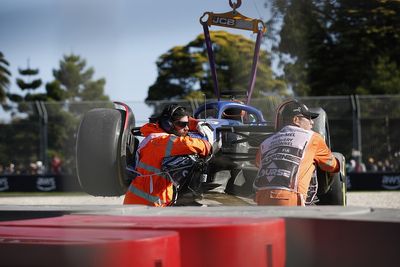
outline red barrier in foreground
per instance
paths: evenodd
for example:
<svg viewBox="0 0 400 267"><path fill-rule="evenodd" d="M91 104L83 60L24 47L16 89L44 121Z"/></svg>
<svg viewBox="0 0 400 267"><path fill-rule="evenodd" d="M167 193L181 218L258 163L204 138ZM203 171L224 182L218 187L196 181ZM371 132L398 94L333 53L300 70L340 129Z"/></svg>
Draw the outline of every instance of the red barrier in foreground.
<svg viewBox="0 0 400 267"><path fill-rule="evenodd" d="M150 231L121 229L117 230L103 229L83 229L63 228L29 227L0 226L0 266L13 266L70 267L74 266L97 267L124 266L165 267L180 267L179 242L178 233L171 231Z"/></svg>
<svg viewBox="0 0 400 267"><path fill-rule="evenodd" d="M0 225L39 227L50 227L61 228L96 229L101 230L105 229L162 230L172 230L179 233L180 245L181 265L187 267L207 266L230 267L272 267L285 266L285 224L283 219L250 218L200 217L145 217L123 216L103 216L67 215L59 217L43 219L3 222Z"/></svg>

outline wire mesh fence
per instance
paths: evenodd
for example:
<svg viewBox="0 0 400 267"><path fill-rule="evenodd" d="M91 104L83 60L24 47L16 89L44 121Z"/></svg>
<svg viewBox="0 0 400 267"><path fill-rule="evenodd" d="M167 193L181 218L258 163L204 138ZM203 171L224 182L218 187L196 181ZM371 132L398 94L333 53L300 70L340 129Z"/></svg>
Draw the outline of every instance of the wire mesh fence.
<svg viewBox="0 0 400 267"><path fill-rule="evenodd" d="M54 158L60 158L62 162L62 171L71 174L75 174L75 151L76 135L80 120L85 112L95 108L113 108L113 102L32 102L21 104L9 110L0 110L0 173L15 172L34 173L39 171L37 164L39 160L48 172L52 172ZM298 99L302 101L309 107L322 107L328 115L331 144L333 150L344 154L351 168L355 168L357 164L362 166L361 170L380 171L399 171L400 147L400 95L383 95L381 96L343 96L321 97L303 97ZM134 112L136 127L148 122L149 117L159 113L165 105L172 101L155 101L149 102L127 101L125 102ZM265 119L274 124L276 107L285 99L278 96L270 96L252 100L251 104L262 111ZM193 112L197 107L204 104L204 100L178 100L173 102L186 107L189 112Z"/></svg>

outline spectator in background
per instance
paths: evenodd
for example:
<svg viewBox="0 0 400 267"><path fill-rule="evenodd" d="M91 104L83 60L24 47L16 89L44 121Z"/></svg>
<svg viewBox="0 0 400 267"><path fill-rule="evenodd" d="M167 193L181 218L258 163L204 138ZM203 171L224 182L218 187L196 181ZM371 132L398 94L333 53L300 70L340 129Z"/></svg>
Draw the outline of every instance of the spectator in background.
<svg viewBox="0 0 400 267"><path fill-rule="evenodd" d="M42 161L37 161L36 164L37 170L37 174L43 175L44 173L45 175L45 166L44 166Z"/></svg>
<svg viewBox="0 0 400 267"><path fill-rule="evenodd" d="M15 169L15 174L21 175L22 174L26 174L26 170L23 164L21 163L17 164L17 165Z"/></svg>
<svg viewBox="0 0 400 267"><path fill-rule="evenodd" d="M393 170L393 166L390 161L391 160L386 159L384 162L384 167L386 172L392 172Z"/></svg>
<svg viewBox="0 0 400 267"><path fill-rule="evenodd" d="M379 172L385 172L385 170L386 172L385 167L382 161L378 161L377 163L377 167Z"/></svg>
<svg viewBox="0 0 400 267"><path fill-rule="evenodd" d="M4 173L4 168L2 164L0 164L0 175Z"/></svg>
<svg viewBox="0 0 400 267"><path fill-rule="evenodd" d="M60 158L56 155L55 154L52 158L51 163L51 173L54 174L58 175L61 174L61 168L62 162Z"/></svg>
<svg viewBox="0 0 400 267"><path fill-rule="evenodd" d="M350 161L350 165L348 167L347 172L355 172L357 173L366 172L366 165L363 163L358 159L351 158Z"/></svg>
<svg viewBox="0 0 400 267"><path fill-rule="evenodd" d="M366 166L367 171L372 172L377 172L378 170L378 166L377 166L373 157L369 157Z"/></svg>
<svg viewBox="0 0 400 267"><path fill-rule="evenodd" d="M9 164L5 169L4 174L8 175L13 174L15 174L15 165L13 163L9 163Z"/></svg>
<svg viewBox="0 0 400 267"><path fill-rule="evenodd" d="M361 153L360 151L356 149L352 149L351 160L350 159L351 165L351 172L358 172L356 173L364 172L367 170L366 167L366 165L362 162Z"/></svg>
<svg viewBox="0 0 400 267"><path fill-rule="evenodd" d="M37 173L37 167L36 163L32 162L31 164L30 162L29 168L29 172L27 172L31 175L36 175Z"/></svg>
<svg viewBox="0 0 400 267"><path fill-rule="evenodd" d="M354 159L350 159L348 163L346 163L346 171L347 173L354 172L355 170L356 161Z"/></svg>

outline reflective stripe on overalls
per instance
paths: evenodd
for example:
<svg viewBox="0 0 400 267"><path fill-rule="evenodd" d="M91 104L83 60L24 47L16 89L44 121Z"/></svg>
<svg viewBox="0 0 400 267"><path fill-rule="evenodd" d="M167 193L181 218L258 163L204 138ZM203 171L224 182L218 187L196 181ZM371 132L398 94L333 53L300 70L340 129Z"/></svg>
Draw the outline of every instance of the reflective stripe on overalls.
<svg viewBox="0 0 400 267"><path fill-rule="evenodd" d="M152 191L153 193L153 175L157 175L166 178L166 176L162 175L161 170L155 167L149 165L140 161L139 161L136 166L137 169L139 167L146 170L147 171L154 173L155 174L148 175L150 178L150 191L151 192L147 193L137 188L131 183L131 184L128 189L130 192L150 202L159 204L159 205L167 203L163 201L158 197L151 195ZM173 135L170 135L166 148L165 154L164 157L167 157L171 155L171 152L173 147L173 143L174 141L177 137ZM159 136L153 136L150 139L154 138Z"/></svg>

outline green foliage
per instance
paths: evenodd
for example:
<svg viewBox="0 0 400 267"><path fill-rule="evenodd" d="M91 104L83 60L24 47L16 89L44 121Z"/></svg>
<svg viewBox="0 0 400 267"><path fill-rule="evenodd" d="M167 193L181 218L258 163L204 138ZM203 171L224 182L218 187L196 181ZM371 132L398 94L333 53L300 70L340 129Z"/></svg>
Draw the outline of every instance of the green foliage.
<svg viewBox="0 0 400 267"><path fill-rule="evenodd" d="M38 75L39 73L39 69L31 69L29 65L29 59L28 61L28 67L25 69L18 69L20 76L21 74L24 78L25 79L19 78L16 79L16 82L19 88L23 91L27 90L28 92L33 91L39 88L42 84L42 80L40 79L36 79L32 80L32 76ZM30 101L26 98L25 96L25 101Z"/></svg>
<svg viewBox="0 0 400 267"><path fill-rule="evenodd" d="M362 94L396 94L400 92L400 87L395 84L399 74L400 54L400 1L386 1L366 0L362 1L342 0L333 1L313 0L274 0L272 7L275 18L268 23L272 28L272 33L280 35L280 43L276 39L271 39L274 45L273 50L280 58L284 73L283 78L289 83L296 95L339 95ZM390 82L383 83L384 77L390 78Z"/></svg>
<svg viewBox="0 0 400 267"><path fill-rule="evenodd" d="M46 91L48 98L53 100L56 101L62 101L66 99L67 99L67 93L65 90L61 89L61 85L59 81L57 80L55 80L51 82L46 84Z"/></svg>
<svg viewBox="0 0 400 267"><path fill-rule="evenodd" d="M89 100L93 101L96 100L106 101L110 99L104 94L105 79L100 79L96 81L92 80L94 73L94 68L86 68L86 61L79 56L72 54L70 55L64 55L59 65L59 69L53 69L54 79L60 83L51 85L51 89L57 98L62 97L66 100L72 100L74 101ZM58 93L60 89L65 91L65 93Z"/></svg>
<svg viewBox="0 0 400 267"><path fill-rule="evenodd" d="M64 55L59 64L59 69L54 69L53 73L55 80L46 84L46 90L48 98L46 105L47 112L51 115L51 119L52 123L48 125L49 148L53 153L57 153L63 160L65 169L70 170L75 169L75 135L81 115L86 111L92 108L97 107L96 104L79 104L79 102L87 101L90 102L102 101L109 102L109 97L103 93L106 82L104 79L93 80L94 68L86 68L86 61L78 56L72 54L70 55ZM66 99L78 104L61 105L60 101L66 101Z"/></svg>
<svg viewBox="0 0 400 267"><path fill-rule="evenodd" d="M370 84L370 90L372 94L378 94L382 92L389 94L396 94L400 92L400 70L399 66L396 62L392 61L387 57L379 57L376 63L372 66L371 71L374 78Z"/></svg>
<svg viewBox="0 0 400 267"><path fill-rule="evenodd" d="M171 99L175 97L181 98L190 92L191 89L202 75L201 63L203 60L198 53L191 54L189 51L189 47L178 46L171 49L166 53L160 56L156 63L158 68L158 76L156 81L149 89L147 100L152 100Z"/></svg>
<svg viewBox="0 0 400 267"><path fill-rule="evenodd" d="M17 78L16 81L17 84L20 89L23 90L31 89L32 90L36 89L40 87L42 83L41 79L37 79L30 82L26 82L23 80L19 78Z"/></svg>
<svg viewBox="0 0 400 267"><path fill-rule="evenodd" d="M30 69L20 70L20 74L30 79L16 79L21 90L27 90L26 94L8 94L9 100L16 105L9 105L9 109L17 106L19 114L25 114L21 116L12 116L12 123L0 125L2 134L0 140L0 163L6 164L10 161L21 163L27 166L31 162L44 159L39 157L41 135L46 127L48 140L47 160L52 155L56 154L63 159L64 170L75 170L75 136L81 114L94 107L110 105L109 98L104 93L105 79L93 80L94 68L86 68L86 61L75 55L65 55L60 62L59 69L53 69L54 80L46 84L44 93L34 93L34 90L40 87L41 83L40 79L31 80L30 76L39 74L39 70ZM44 103L48 118L48 123L44 124L44 119L39 116L39 104L38 100ZM106 101L102 105L91 101ZM80 103L82 104L72 104L68 102ZM91 104L82 103L87 101ZM14 110L12 114L17 114Z"/></svg>
<svg viewBox="0 0 400 267"><path fill-rule="evenodd" d="M28 67L29 68L24 69L20 69L19 67L18 72L22 75L27 76L34 75L38 75L39 73L39 69L32 69Z"/></svg>
<svg viewBox="0 0 400 267"><path fill-rule="evenodd" d="M10 81L9 77L11 77L11 74L9 70L8 71L9 62L5 59L4 55L0 50L0 103L2 103L3 104L6 98L6 93L10 83Z"/></svg>
<svg viewBox="0 0 400 267"><path fill-rule="evenodd" d="M108 96L104 95L104 87L106 82L105 79L100 79L96 81L91 81L87 82L85 89L80 94L82 101L90 101L94 100L101 101L106 101L110 100Z"/></svg>
<svg viewBox="0 0 400 267"><path fill-rule="evenodd" d="M174 47L164 54L160 56L157 62L158 72L158 76L155 82L149 89L146 101L155 100L165 100L187 98L203 98L205 93L208 99L215 97L206 49L204 45L204 36L201 34L194 40L183 46L178 46ZM214 31L209 33L213 44L219 86L221 91L235 90L246 91L249 83L251 69L255 43L241 35L232 34L222 31ZM253 97L270 94L287 94L285 83L274 78L270 66L270 60L268 54L261 49L258 70L258 74L254 90Z"/></svg>
<svg viewBox="0 0 400 267"><path fill-rule="evenodd" d="M8 162L20 163L28 167L29 162L33 162L37 160L38 143L37 124L33 122L25 122L15 121L11 124L4 124L0 125L2 134L0 138L1 144L5 144L7 145L2 145L0 150L4 153L0 153L0 164L4 165L10 163ZM29 143L26 141L23 140L29 140ZM10 138L11 135L14 138ZM17 142L22 141L24 142Z"/></svg>
<svg viewBox="0 0 400 267"><path fill-rule="evenodd" d="M42 84L42 80L39 78L31 78L39 74L39 69L31 69L29 65L29 59L28 61L28 65L26 69L18 69L19 73L23 78L16 78L16 83L19 88L22 92L27 92L24 94L8 93L7 96L9 100L14 103L9 103L5 105L6 110L11 110L12 114L16 114L17 112L24 113L32 114L32 109L28 103L34 101L46 101L47 97L46 94L40 93L34 93Z"/></svg>
<svg viewBox="0 0 400 267"><path fill-rule="evenodd" d="M400 1L372 0L355 1L351 0L273 0L272 5L273 18L268 23L270 30L267 36L269 40L273 45L272 52L279 57L281 66L284 72L283 77L297 96L344 95L388 95L397 96L400 92ZM368 156L372 156L377 159L383 159L393 157L393 151L398 151L398 142L394 141L399 134L395 125L398 120L399 109L396 101L391 102L389 97L381 99L374 96L359 96L355 99L362 98L360 110L364 159ZM349 157L354 144L353 136L354 132L351 118L352 111L350 103L347 112L330 121L331 137L333 145ZM346 110L346 106L341 103L335 103L333 98L324 107L329 115L336 114ZM308 106L322 106L316 104Z"/></svg>

